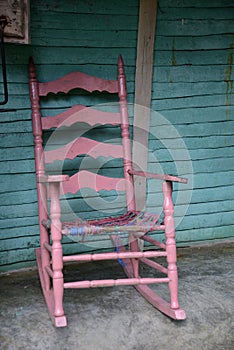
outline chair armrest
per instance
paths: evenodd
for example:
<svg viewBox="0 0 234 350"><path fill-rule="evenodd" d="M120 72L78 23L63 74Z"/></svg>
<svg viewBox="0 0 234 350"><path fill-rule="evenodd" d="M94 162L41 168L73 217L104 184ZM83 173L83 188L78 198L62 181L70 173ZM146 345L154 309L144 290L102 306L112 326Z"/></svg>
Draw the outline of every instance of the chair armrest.
<svg viewBox="0 0 234 350"><path fill-rule="evenodd" d="M167 175L161 174L159 174L148 172L133 170L128 172L130 173L128 174L133 175L140 176L148 178L152 178L166 181L177 182L187 184L188 182L189 181L185 178L183 178L171 175L165 174Z"/></svg>
<svg viewBox="0 0 234 350"><path fill-rule="evenodd" d="M42 175L37 178L37 181L40 183L52 183L68 181L69 179L69 175L53 175L45 176L47 175Z"/></svg>

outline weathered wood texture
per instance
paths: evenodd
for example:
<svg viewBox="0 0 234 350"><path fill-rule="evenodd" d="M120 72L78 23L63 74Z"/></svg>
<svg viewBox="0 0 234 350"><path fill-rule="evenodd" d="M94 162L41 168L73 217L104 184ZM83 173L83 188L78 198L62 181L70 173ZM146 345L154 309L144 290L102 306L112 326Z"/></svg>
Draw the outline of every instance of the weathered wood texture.
<svg viewBox="0 0 234 350"><path fill-rule="evenodd" d="M229 0L160 0L157 13L154 70L151 107L159 112L174 126L185 143L193 163L194 185L190 206L184 219L177 228L177 240L180 245L196 242L233 238L234 149L233 124L233 48L234 44L233 23L233 1ZM124 57L130 102L134 101L134 79L136 58L138 15L138 1L81 1L31 1L31 45L25 46L6 44L7 71L9 83L9 102L7 108L16 108L16 112L0 113L0 204L1 208L0 229L0 257L1 271L34 265L35 259L34 248L38 246L39 238L38 234L37 207L31 126L30 105L28 90L28 58L32 55L38 64L40 80L54 79L61 71L61 76L72 71L78 67L81 71L99 76L105 75L106 79L115 79L113 73L117 55L121 53ZM176 139L170 139L165 129L159 128L159 119L152 116L149 141L150 154L148 171L152 171L159 163L154 160L156 156L165 172L178 173L172 160L176 158L183 170L180 150ZM75 95L71 95L70 100L64 98L59 106L52 95L50 99L50 112L61 110L70 105ZM148 183L148 207L153 207L152 202L156 201L157 185L154 181ZM88 203L81 203L78 198L78 205L83 207L83 215L92 217L92 210ZM115 193L102 192L103 197L114 207ZM68 252L77 251L76 246L67 240L66 248ZM110 170L118 176L117 162L109 164ZM173 151L173 158L163 144L166 140ZM180 172L178 175L187 177L188 174ZM81 250L86 251L87 247L81 245ZM97 95L97 103L101 102ZM104 246L108 248L104 240Z"/></svg>
<svg viewBox="0 0 234 350"><path fill-rule="evenodd" d="M152 80L153 64L154 54L153 56L154 48L155 33L157 9L157 0L140 0L138 31L137 54L136 63L135 86L134 113L133 142L132 152L133 154L133 162L138 169L147 169L148 157L148 137L150 125L150 110L151 102ZM135 187L136 209L139 210L144 210L146 201L146 178L139 176L135 176Z"/></svg>

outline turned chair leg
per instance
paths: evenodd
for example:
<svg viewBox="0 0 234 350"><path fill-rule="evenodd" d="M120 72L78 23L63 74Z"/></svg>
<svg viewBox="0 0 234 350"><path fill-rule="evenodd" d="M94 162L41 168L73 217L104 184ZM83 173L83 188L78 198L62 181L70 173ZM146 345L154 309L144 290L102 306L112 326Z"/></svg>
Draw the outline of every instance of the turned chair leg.
<svg viewBox="0 0 234 350"><path fill-rule="evenodd" d="M51 284L50 277L47 272L46 269L47 266L50 266L50 252L46 249L45 245L50 243L49 242L49 236L47 228L43 225L43 219L45 222L48 218L46 202L47 200L47 193L45 184L37 183L38 189L38 194L40 199L41 197L41 201L38 206L39 212L40 236L40 253L41 259L40 257L43 280L43 284L45 287L45 291L49 291Z"/></svg>
<svg viewBox="0 0 234 350"><path fill-rule="evenodd" d="M176 261L177 261L176 254L175 230L174 219L173 217L174 209L172 198L172 183L168 181L163 182L164 202L164 222L165 226L166 244L167 258L168 268L169 288L171 300L171 309L179 309L178 296L178 275Z"/></svg>
<svg viewBox="0 0 234 350"><path fill-rule="evenodd" d="M51 224L52 246L52 259L53 281L54 305L54 317L60 317L64 315L63 304L64 282L62 268L63 270L63 254L61 240L62 240L61 225L60 219L61 211L59 201L59 185L61 184L57 183L50 183L51 208Z"/></svg>

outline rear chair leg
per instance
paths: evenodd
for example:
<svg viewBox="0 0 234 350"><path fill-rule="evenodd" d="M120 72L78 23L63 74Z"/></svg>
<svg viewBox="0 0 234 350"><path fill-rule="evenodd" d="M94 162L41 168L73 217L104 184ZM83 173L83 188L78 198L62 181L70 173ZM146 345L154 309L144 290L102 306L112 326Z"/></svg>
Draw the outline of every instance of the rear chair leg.
<svg viewBox="0 0 234 350"><path fill-rule="evenodd" d="M41 253L41 257L42 271L44 282L45 288L47 291L49 290L51 286L51 282L50 277L47 272L46 270L46 266L50 266L50 254L49 252L44 246L45 243L48 243L48 239L46 239L44 242L42 238L41 241L41 247L40 249ZM41 228L41 233L43 229L45 230L44 226L42 230ZM47 237L48 237L48 232L46 232Z"/></svg>
<svg viewBox="0 0 234 350"><path fill-rule="evenodd" d="M130 251L139 251L139 249L138 240L133 236L135 235L131 234L129 236L129 241ZM133 258L132 257L131 261L133 273L133 277L138 278L139 276L139 259Z"/></svg>

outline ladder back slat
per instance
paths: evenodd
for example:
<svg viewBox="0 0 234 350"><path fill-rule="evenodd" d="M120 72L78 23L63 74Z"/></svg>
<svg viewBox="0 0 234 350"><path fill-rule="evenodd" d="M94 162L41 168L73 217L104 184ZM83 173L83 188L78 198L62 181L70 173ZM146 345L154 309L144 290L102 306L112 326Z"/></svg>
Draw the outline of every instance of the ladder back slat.
<svg viewBox="0 0 234 350"><path fill-rule="evenodd" d="M73 159L77 156L82 155L87 155L95 159L102 156L106 158L112 157L113 158L123 158L123 150L122 145L117 145L109 144L102 142L98 142L94 140L84 137L80 137L62 147L52 150L46 151L44 152L45 158L45 163L52 163L56 160Z"/></svg>
<svg viewBox="0 0 234 350"><path fill-rule="evenodd" d="M56 128L62 126L69 127L76 123L81 122L85 123L91 126L98 125L104 125L108 124L113 126L121 124L121 118L119 113L107 112L98 110L88 107L81 105L76 105L63 112L54 116L42 117L42 130L48 130L52 128Z"/></svg>
<svg viewBox="0 0 234 350"><path fill-rule="evenodd" d="M104 176L97 174L84 170L83 170L70 177L69 181L66 182L61 185L61 195L68 193L74 194L83 188L89 188L94 190L97 192L104 190L110 191L111 190L121 191L125 191L125 178L113 178Z"/></svg>

